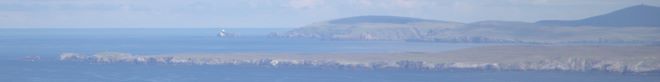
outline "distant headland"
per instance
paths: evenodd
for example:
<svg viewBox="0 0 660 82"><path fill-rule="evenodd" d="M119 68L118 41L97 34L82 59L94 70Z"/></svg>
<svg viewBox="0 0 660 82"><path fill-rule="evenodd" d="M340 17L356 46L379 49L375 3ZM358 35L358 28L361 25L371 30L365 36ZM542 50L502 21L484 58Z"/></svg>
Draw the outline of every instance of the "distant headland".
<svg viewBox="0 0 660 82"><path fill-rule="evenodd" d="M605 14L578 20L543 20L536 22L498 21L483 21L470 23L466 23L426 19L406 17L390 16L361 16L338 19L311 24L287 32L273 33L270 36L284 38L309 38L339 40L383 40L406 41L443 42L478 43L655 43L660 42L660 7L645 5L636 5Z"/></svg>

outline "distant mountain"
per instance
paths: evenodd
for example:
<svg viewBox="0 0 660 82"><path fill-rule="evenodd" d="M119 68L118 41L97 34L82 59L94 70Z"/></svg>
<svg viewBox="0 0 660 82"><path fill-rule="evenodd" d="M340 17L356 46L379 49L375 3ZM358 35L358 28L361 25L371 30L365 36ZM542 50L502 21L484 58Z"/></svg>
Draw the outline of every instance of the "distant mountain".
<svg viewBox="0 0 660 82"><path fill-rule="evenodd" d="M636 5L638 6L627 7L607 14L591 17L585 19L577 20L548 20L538 21L537 24L549 25L564 26L592 26L615 27L660 27L660 7L651 6L647 5Z"/></svg>
<svg viewBox="0 0 660 82"><path fill-rule="evenodd" d="M643 43L660 42L660 8L642 5L622 9L612 13L580 20L570 21L542 21L535 23L508 21L483 21L471 23L464 23L407 17L389 16L359 16L319 22L286 32L274 33L270 35L274 37L293 38L310 38L330 40L379 40L402 41L444 42L477 43ZM619 28L602 28L604 27L621 27Z"/></svg>
<svg viewBox="0 0 660 82"><path fill-rule="evenodd" d="M351 17L333 20L312 24L296 29L292 30L288 32L280 33L274 33L270 35L276 37L299 38L317 38L322 39L345 40L396 40L417 39L424 38L424 37L432 34L426 31L435 30L447 29L457 27L463 25L463 23L444 21L423 19L407 17L389 16L359 16L355 17Z"/></svg>

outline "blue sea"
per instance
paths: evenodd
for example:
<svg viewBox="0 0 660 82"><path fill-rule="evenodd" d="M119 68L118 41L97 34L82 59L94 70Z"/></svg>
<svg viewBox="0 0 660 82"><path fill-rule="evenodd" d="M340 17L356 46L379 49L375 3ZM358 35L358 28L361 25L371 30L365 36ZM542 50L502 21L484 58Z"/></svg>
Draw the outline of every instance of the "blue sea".
<svg viewBox="0 0 660 82"><path fill-rule="evenodd" d="M660 82L660 74L635 74L604 72L568 72L546 71L426 71L404 70L349 70L343 69L287 68L216 65L185 65L149 64L106 64L58 61L57 55L68 52L90 54L105 52L121 52L139 55L154 55L184 53L307 53L311 55L315 53L358 52L439 52L488 45L501 45L499 44L435 43L390 41L342 41L307 39L271 38L266 36L272 32L284 32L291 29L287 28L226 28L227 32L237 33L239 37L221 38L215 36L220 29L214 28L2 28L0 32L0 82ZM34 61L26 61L25 57L41 57Z"/></svg>

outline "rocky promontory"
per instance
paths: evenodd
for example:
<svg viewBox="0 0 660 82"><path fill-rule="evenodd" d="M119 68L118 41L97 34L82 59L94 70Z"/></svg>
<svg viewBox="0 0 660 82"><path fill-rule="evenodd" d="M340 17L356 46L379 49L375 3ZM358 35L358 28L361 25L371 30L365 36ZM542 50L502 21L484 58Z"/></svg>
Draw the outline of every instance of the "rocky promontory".
<svg viewBox="0 0 660 82"><path fill-rule="evenodd" d="M598 71L621 72L632 72L636 73L660 71L660 51L660 47L656 46L491 46L487 47L478 47L438 53L426 53L422 52L416 53L338 53L284 54L252 53L199 54L157 55L133 55L126 53L101 53L93 55L85 55L74 53L64 53L59 56L61 61L100 63L120 63L143 64L182 64L205 65L246 65L272 67L308 67L328 69L390 69L413 70L429 70L433 71L452 70L501 70L524 71Z"/></svg>

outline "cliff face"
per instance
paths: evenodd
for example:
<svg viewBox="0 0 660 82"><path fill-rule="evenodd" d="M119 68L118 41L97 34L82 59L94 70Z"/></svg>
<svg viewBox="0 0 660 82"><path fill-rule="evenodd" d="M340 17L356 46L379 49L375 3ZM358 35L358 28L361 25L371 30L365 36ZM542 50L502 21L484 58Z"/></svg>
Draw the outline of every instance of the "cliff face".
<svg viewBox="0 0 660 82"><path fill-rule="evenodd" d="M451 70L455 69L464 70L532 70L567 71L600 71L623 72L647 72L660 71L660 60L657 59L660 52L653 50L659 47L612 47L594 46L590 47L562 46L500 46L498 47L492 47L474 48L443 53L374 53L366 55L364 54L326 54L304 55L284 55L262 54L226 54L204 55L196 54L161 56L148 56L132 55L124 53L102 53L91 56L82 55L73 53L65 53L59 56L61 61L71 61L101 63L125 63L148 64L185 64L208 65L249 65L273 67L311 67L329 69L391 69L414 70Z"/></svg>
<svg viewBox="0 0 660 82"><path fill-rule="evenodd" d="M508 21L484 21L472 23L463 23L413 18L407 17L385 16L362 16L346 18L317 23L309 25L283 33L274 33L270 36L276 37L293 38L309 38L339 40L388 40L411 41L446 42L484 43L583 43L649 43L660 42L660 22L660 15L655 13L660 12L658 7L646 6L642 5L623 9L604 15L592 17L587 19L572 21L541 21L536 23L532 23Z"/></svg>
<svg viewBox="0 0 660 82"><path fill-rule="evenodd" d="M421 39L433 34L430 34L434 31L439 31L454 28L462 24L459 23L446 23L424 22L420 22L418 23L399 24L377 23L346 24L320 23L311 25L284 33L276 33L271 35L275 37L298 38L312 38L323 39L346 40L398 40L417 39Z"/></svg>

